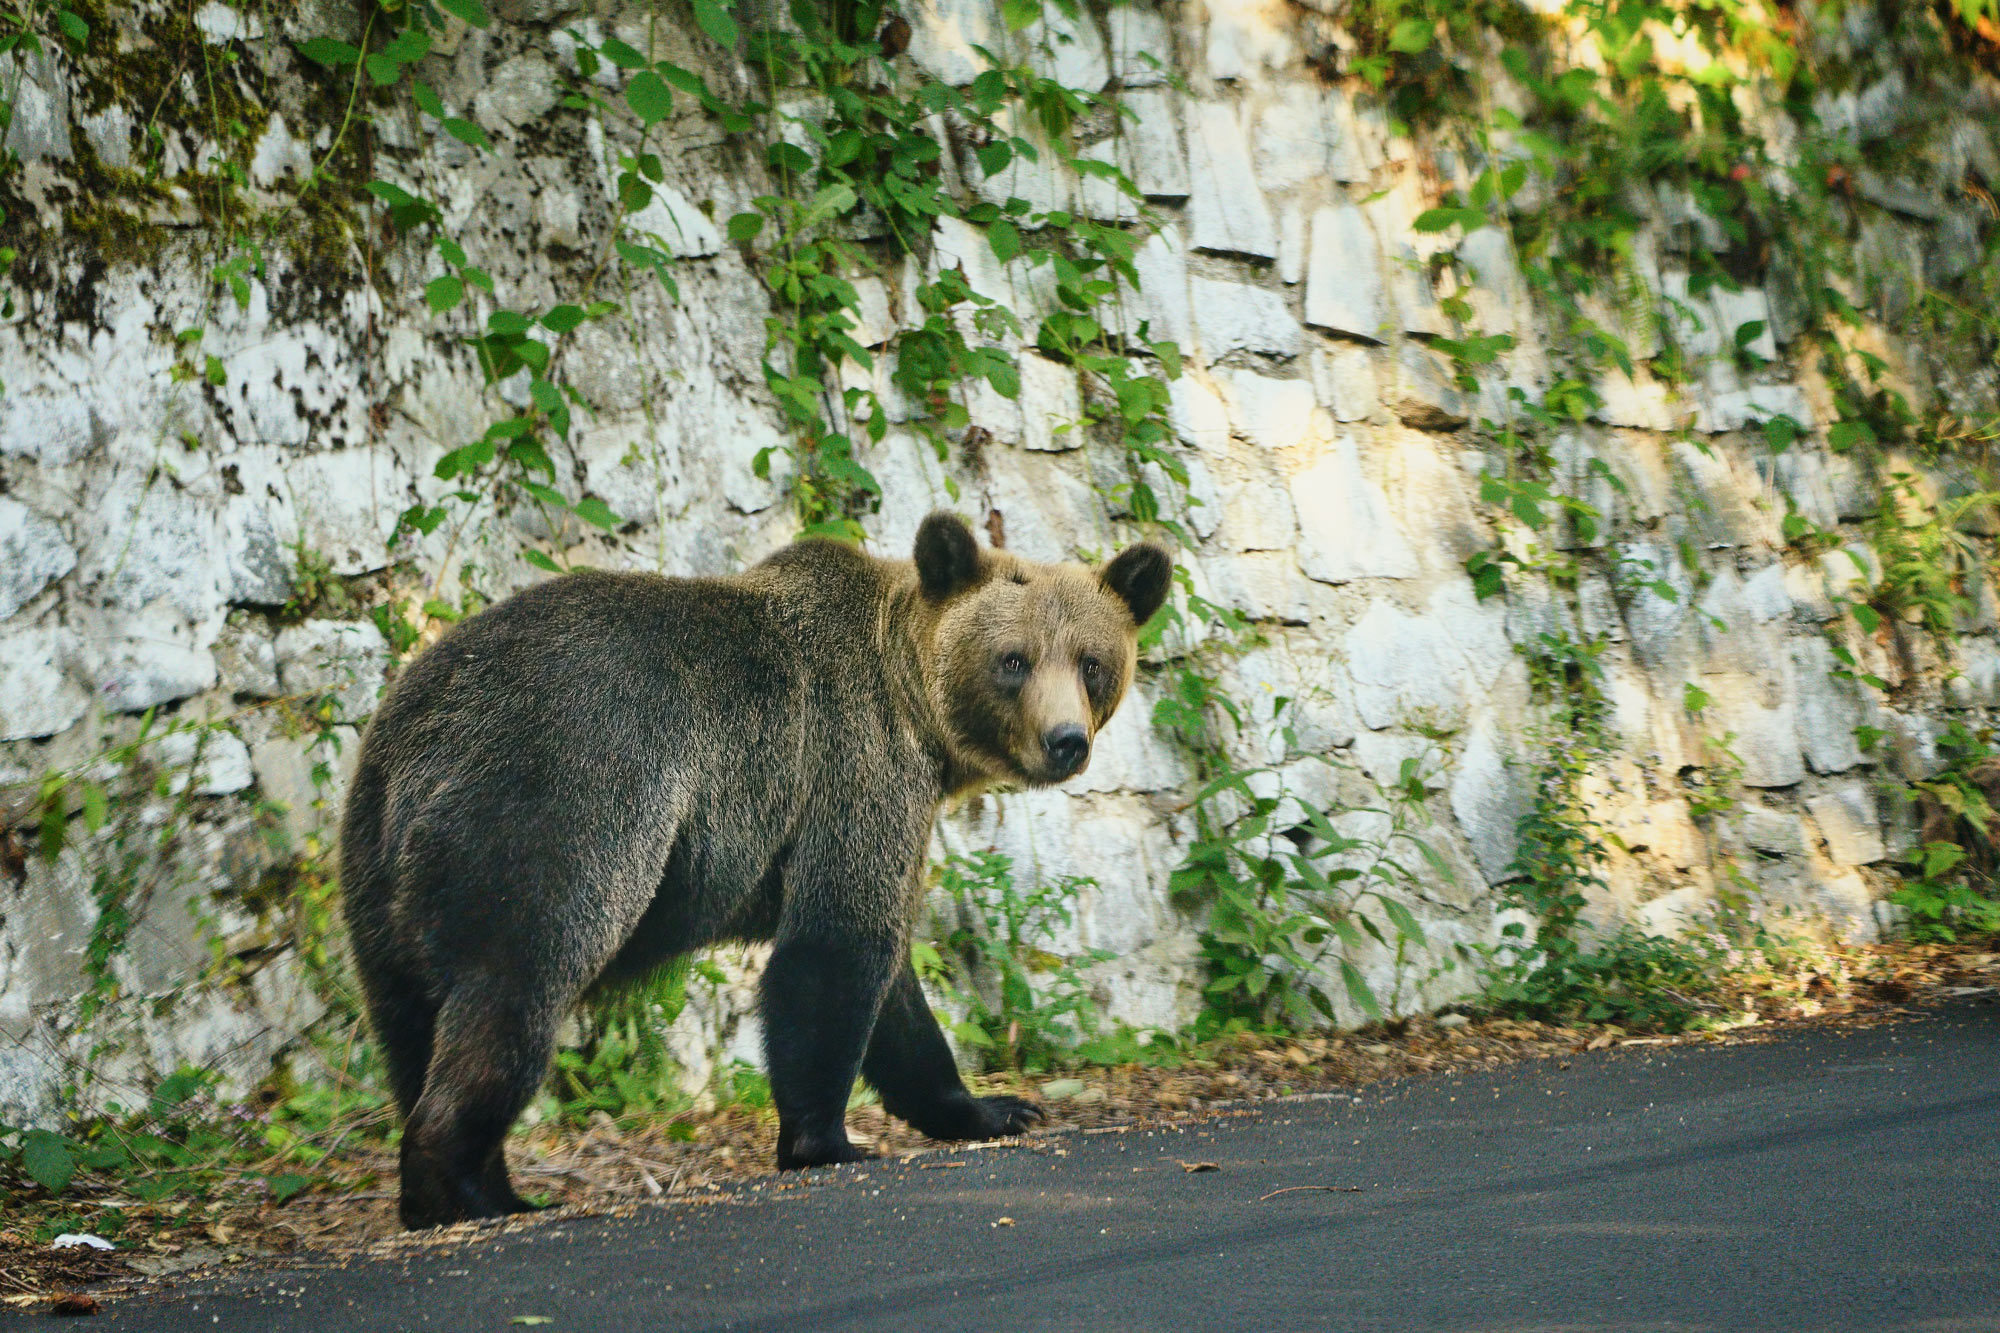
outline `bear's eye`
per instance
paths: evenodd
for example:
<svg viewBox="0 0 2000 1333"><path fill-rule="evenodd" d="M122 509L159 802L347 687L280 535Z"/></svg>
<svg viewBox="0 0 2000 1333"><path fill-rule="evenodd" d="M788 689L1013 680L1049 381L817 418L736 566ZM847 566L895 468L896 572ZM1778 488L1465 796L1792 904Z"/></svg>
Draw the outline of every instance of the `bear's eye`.
<svg viewBox="0 0 2000 1333"><path fill-rule="evenodd" d="M1021 654L1016 652L1004 655L1000 663L1001 669L1005 674L1016 675L1026 674L1030 668L1027 659Z"/></svg>
<svg viewBox="0 0 2000 1333"><path fill-rule="evenodd" d="M1103 668L1101 661L1093 656L1087 656L1082 659L1080 664L1083 674L1091 680L1095 680L1102 674Z"/></svg>

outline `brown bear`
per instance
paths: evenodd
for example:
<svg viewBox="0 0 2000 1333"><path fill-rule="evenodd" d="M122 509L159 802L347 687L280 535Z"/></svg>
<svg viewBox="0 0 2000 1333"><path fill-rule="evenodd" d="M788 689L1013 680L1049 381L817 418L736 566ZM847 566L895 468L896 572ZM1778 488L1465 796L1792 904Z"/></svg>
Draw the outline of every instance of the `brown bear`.
<svg viewBox="0 0 2000 1333"><path fill-rule="evenodd" d="M877 559L832 541L796 543L739 576L696 580L588 570L548 581L465 620L407 666L383 697L367 731L345 811L340 848L345 914L372 1021L403 1116L400 1217L411 1228L523 1210L501 1155L504 1136L546 1074L560 1020L591 987L642 977L686 952L729 939L774 942L760 992L781 1169L856 1161L843 1116L857 1072L879 1091L886 1109L936 1139L984 1139L1016 1133L1041 1117L1032 1103L968 1092L910 966L909 935L920 906L933 819L945 799L993 784L1051 785L1080 772L1134 672L1136 632L1166 598L1172 562L1160 547L1135 544L1100 568L1039 564L978 546L962 519L936 512L921 524L911 561Z"/></svg>

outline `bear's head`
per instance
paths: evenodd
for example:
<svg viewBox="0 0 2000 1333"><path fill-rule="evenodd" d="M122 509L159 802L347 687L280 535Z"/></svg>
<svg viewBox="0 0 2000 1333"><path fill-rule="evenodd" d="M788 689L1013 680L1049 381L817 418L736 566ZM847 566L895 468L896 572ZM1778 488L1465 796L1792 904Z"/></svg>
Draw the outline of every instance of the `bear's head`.
<svg viewBox="0 0 2000 1333"><path fill-rule="evenodd" d="M925 519L915 539L914 562L921 598L931 613L925 664L927 685L956 768L983 780L1048 786L1080 773L1089 761L1093 741L1123 698L1135 669L1137 631L1161 606L1169 590L1173 565L1167 552L1152 544L1133 545L1096 570L1074 563L1051 565L1031 562L1003 550L981 549L963 519L940 511Z"/></svg>

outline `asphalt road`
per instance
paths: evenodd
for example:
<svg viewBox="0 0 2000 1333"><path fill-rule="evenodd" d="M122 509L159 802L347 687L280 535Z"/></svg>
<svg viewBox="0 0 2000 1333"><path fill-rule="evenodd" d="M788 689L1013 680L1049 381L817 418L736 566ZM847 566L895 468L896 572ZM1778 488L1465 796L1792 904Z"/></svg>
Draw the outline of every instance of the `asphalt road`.
<svg viewBox="0 0 2000 1333"><path fill-rule="evenodd" d="M266 1271L109 1308L97 1324L161 1330L507 1329L540 1315L551 1332L654 1329L1021 1329L1690 1330L1733 1329L2000 1330L2000 1004L1970 1004L1882 1028L1792 1033L1766 1045L1628 1048L1553 1062L1375 1086L1353 1100L1290 1101L1178 1131L1048 1135L1018 1146L816 1172L783 1193L737 1189L723 1203L652 1208L628 1219L570 1220L478 1245L320 1271Z"/></svg>

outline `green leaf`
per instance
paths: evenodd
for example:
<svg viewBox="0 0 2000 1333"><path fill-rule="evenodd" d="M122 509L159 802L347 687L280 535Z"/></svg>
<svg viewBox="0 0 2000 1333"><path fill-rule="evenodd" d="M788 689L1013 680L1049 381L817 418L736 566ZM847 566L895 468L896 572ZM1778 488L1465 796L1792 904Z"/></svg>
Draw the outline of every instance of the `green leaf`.
<svg viewBox="0 0 2000 1333"><path fill-rule="evenodd" d="M991 224L988 230L989 243L996 258L1004 264L1021 253L1022 245L1020 234L1016 226L1006 219L1000 219Z"/></svg>
<svg viewBox="0 0 2000 1333"><path fill-rule="evenodd" d="M986 175L991 176L997 174L1008 166L1013 158L1013 150L1005 140L995 140L981 146L975 150L976 156Z"/></svg>
<svg viewBox="0 0 2000 1333"><path fill-rule="evenodd" d="M761 231L765 223L764 215L753 212L744 212L732 216L727 222L727 236L730 241L739 243L748 241L756 237Z"/></svg>
<svg viewBox="0 0 2000 1333"><path fill-rule="evenodd" d="M693 8L697 23L710 38L726 49L735 50L739 36L737 24L726 7L717 0L693 0Z"/></svg>
<svg viewBox="0 0 2000 1333"><path fill-rule="evenodd" d="M1845 452L1858 445L1872 444L1878 439L1873 429L1864 421L1852 420L1838 422L1829 429L1827 439L1830 448L1837 452Z"/></svg>
<svg viewBox="0 0 2000 1333"><path fill-rule="evenodd" d="M74 1177L75 1163L66 1140L46 1130L28 1130L23 1139L21 1154L21 1166L31 1178L52 1193L61 1193Z"/></svg>
<svg viewBox="0 0 2000 1333"><path fill-rule="evenodd" d="M305 1175L291 1173L266 1178L274 1202L282 1203L293 1197L314 1183L313 1178Z"/></svg>
<svg viewBox="0 0 2000 1333"><path fill-rule="evenodd" d="M90 30L88 23L78 15L67 9L59 9L56 16L59 29L74 43L81 44L87 41Z"/></svg>
<svg viewBox="0 0 2000 1333"><path fill-rule="evenodd" d="M628 71L644 69L648 64L646 58L634 48L613 36L606 39L599 49L604 57L617 67Z"/></svg>
<svg viewBox="0 0 2000 1333"><path fill-rule="evenodd" d="M83 787L83 802L82 813L86 828L94 834L103 826L108 810L108 796L103 786L96 782L86 782Z"/></svg>
<svg viewBox="0 0 2000 1333"><path fill-rule="evenodd" d="M457 275L446 274L434 279L425 287L425 298L432 311L440 314L456 308L464 298L464 284Z"/></svg>
<svg viewBox="0 0 2000 1333"><path fill-rule="evenodd" d="M540 317L544 327L557 334L566 334L585 322L585 312L581 307L571 304L559 304Z"/></svg>
<svg viewBox="0 0 2000 1333"><path fill-rule="evenodd" d="M209 384L216 387L221 387L227 384L227 373L224 364L217 356L210 354L205 357L204 377Z"/></svg>
<svg viewBox="0 0 2000 1333"><path fill-rule="evenodd" d="M1019 32L1036 22L1042 17L1042 7L1041 0L1003 0L1002 7L1003 18L1010 32Z"/></svg>
<svg viewBox="0 0 2000 1333"><path fill-rule="evenodd" d="M480 151L492 151L492 145L484 130L474 122L463 118L444 118L442 125L443 130L457 140Z"/></svg>
<svg viewBox="0 0 2000 1333"><path fill-rule="evenodd" d="M490 25L491 20L481 0L437 0L439 7L474 27L484 29Z"/></svg>
<svg viewBox="0 0 2000 1333"><path fill-rule="evenodd" d="M413 80L411 89L412 99L420 110L436 119L441 120L445 119L445 109L440 97L430 86L421 80Z"/></svg>
<svg viewBox="0 0 2000 1333"><path fill-rule="evenodd" d="M523 557L530 565L547 572L560 574L564 571L553 559L541 551L529 548L522 551Z"/></svg>
<svg viewBox="0 0 2000 1333"><path fill-rule="evenodd" d="M1434 20L1424 17L1407 17L1396 24L1390 35L1389 46L1392 51L1408 54L1420 54L1430 47L1434 33Z"/></svg>
<svg viewBox="0 0 2000 1333"><path fill-rule="evenodd" d="M672 92L655 72L647 70L636 75L626 87L626 100L633 111L646 126L650 127L665 118L672 110Z"/></svg>
<svg viewBox="0 0 2000 1333"><path fill-rule="evenodd" d="M593 497L588 497L578 502L573 508L575 513L585 521L605 530L615 530L621 521L603 500Z"/></svg>
<svg viewBox="0 0 2000 1333"><path fill-rule="evenodd" d="M380 52L366 54L364 65L369 78L376 86L387 86L397 81L401 72L401 65L394 59Z"/></svg>
<svg viewBox="0 0 2000 1333"><path fill-rule="evenodd" d="M301 44L299 48L302 55L318 64L332 68L352 66L360 59L360 51L348 43L325 37L319 37Z"/></svg>

